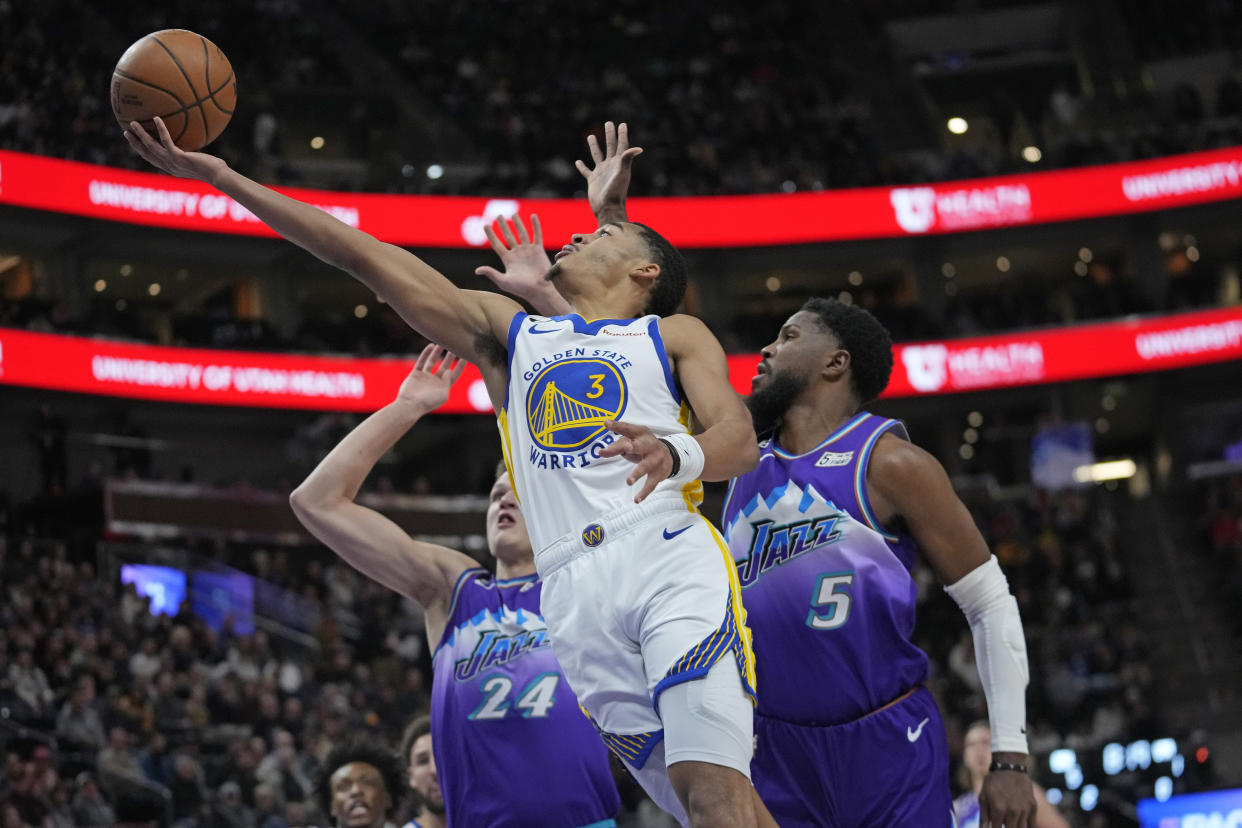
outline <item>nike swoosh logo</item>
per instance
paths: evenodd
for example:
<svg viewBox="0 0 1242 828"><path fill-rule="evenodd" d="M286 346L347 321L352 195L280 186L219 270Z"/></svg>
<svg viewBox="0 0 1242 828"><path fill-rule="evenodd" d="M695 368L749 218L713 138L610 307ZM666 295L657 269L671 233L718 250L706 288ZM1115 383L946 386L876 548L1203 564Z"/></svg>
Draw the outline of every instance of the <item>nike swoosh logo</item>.
<svg viewBox="0 0 1242 828"><path fill-rule="evenodd" d="M562 329L558 327L547 329L542 329L533 326L527 330L533 334L546 334L556 332Z"/></svg>
<svg viewBox="0 0 1242 828"><path fill-rule="evenodd" d="M915 729L907 728L907 738L910 743L916 742L920 737L925 725L930 719L926 718L921 721Z"/></svg>
<svg viewBox="0 0 1242 828"><path fill-rule="evenodd" d="M670 540L681 534L692 527L687 526L674 532L670 533L668 529L663 529L663 536L665 540Z"/></svg>

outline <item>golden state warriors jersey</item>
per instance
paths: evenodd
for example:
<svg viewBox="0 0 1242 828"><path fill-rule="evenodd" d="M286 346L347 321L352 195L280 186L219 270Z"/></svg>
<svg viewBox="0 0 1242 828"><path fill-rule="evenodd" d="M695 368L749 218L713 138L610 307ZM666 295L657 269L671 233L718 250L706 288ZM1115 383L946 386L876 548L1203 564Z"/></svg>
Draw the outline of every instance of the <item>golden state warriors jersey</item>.
<svg viewBox="0 0 1242 828"><path fill-rule="evenodd" d="M509 378L506 397L497 414L504 454L536 554L569 533L578 533L584 525L630 507L644 482L641 478L633 487L625 482L635 465L623 457L600 457L600 452L617 438L603 425L609 419L646 427L659 437L688 431L689 411L675 383L659 329L659 317L650 315L635 319L608 319L587 321L577 314L551 317L516 314L508 331ZM652 495L670 491L682 493L688 509L695 512L703 496L700 482L684 484L664 480Z"/></svg>

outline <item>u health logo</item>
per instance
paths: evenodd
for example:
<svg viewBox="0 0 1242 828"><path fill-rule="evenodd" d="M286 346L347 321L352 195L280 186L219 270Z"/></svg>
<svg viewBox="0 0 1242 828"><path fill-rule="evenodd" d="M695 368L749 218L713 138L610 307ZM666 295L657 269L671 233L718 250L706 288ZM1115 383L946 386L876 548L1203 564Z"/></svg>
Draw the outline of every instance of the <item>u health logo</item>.
<svg viewBox="0 0 1242 828"><path fill-rule="evenodd" d="M547 451L565 451L582 447L605 431L605 421L619 419L625 408L628 396L626 383L618 367L609 361L601 359L582 358L555 362L540 371L531 382L527 393L526 406L529 429L535 443Z"/></svg>

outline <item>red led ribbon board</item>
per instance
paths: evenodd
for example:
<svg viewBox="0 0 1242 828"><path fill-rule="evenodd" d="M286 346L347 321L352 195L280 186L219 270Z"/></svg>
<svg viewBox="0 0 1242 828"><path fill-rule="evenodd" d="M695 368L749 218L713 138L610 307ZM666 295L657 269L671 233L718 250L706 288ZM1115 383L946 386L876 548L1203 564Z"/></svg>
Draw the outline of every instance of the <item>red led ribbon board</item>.
<svg viewBox="0 0 1242 828"><path fill-rule="evenodd" d="M673 243L686 248L732 248L952 233L1146 212L1236 198L1242 195L1242 146L1146 161L909 187L887 187L769 195L630 199L630 216L655 227ZM0 150L0 204L182 230L264 236L275 235L240 205L205 184L152 173L141 173ZM482 227L502 215L539 213L547 247L556 249L574 233L594 228L585 200L382 195L281 188L281 192L324 209L347 223L388 242L411 247L480 248L487 244Z"/></svg>
<svg viewBox="0 0 1242 828"><path fill-rule="evenodd" d="M368 412L389 403L414 362L410 359L359 359L161 347L0 328L0 384L181 403ZM1242 307L1011 334L894 346L894 371L885 397L922 396L1150 372L1242 359ZM490 413L491 405L478 370L471 365L452 390L442 413ZM729 356L730 379L739 392L748 394L759 354Z"/></svg>

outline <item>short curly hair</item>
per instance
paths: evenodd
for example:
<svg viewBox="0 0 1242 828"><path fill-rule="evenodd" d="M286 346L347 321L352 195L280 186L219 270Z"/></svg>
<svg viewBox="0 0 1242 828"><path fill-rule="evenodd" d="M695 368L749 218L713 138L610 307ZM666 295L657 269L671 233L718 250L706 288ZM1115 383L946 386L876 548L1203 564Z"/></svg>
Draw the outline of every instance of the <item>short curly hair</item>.
<svg viewBox="0 0 1242 828"><path fill-rule="evenodd" d="M331 819L332 803L331 779L335 772L346 765L357 762L370 765L378 771L389 796L389 807L384 816L389 815L400 799L403 789L403 780L400 761L388 748L374 742L357 739L339 744L332 749L319 769L315 782L315 790L322 812Z"/></svg>
<svg viewBox="0 0 1242 828"><path fill-rule="evenodd" d="M829 298L814 297L808 300L800 309L816 314L820 325L838 339L843 349L851 354L851 382L863 405L878 397L887 387L893 369L893 347L890 335L880 322L866 309Z"/></svg>

